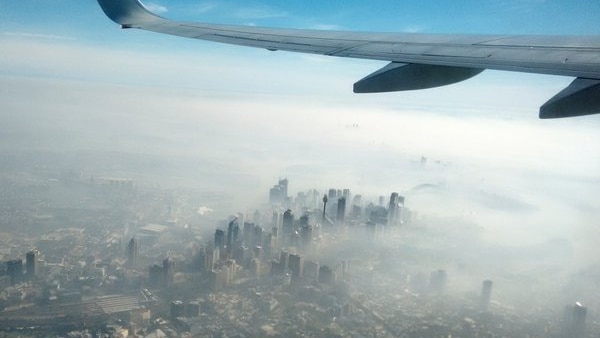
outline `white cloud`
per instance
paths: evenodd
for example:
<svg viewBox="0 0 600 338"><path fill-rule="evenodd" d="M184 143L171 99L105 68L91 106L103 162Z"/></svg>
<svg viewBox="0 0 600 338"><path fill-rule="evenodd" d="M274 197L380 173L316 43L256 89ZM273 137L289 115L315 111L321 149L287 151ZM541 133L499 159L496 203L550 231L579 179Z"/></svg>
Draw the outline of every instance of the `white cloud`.
<svg viewBox="0 0 600 338"><path fill-rule="evenodd" d="M315 24L309 27L310 29L323 30L342 30L344 29L342 26L334 24Z"/></svg>
<svg viewBox="0 0 600 338"><path fill-rule="evenodd" d="M203 14L211 11L218 7L217 3L213 2L204 2L206 3L201 3L194 6L192 11L195 13L199 14Z"/></svg>
<svg viewBox="0 0 600 338"><path fill-rule="evenodd" d="M0 55L0 73L14 75L3 80L2 88L18 88L20 73L35 77L75 80L90 84L104 84L104 89L86 91L81 105L111 96L111 110L117 110L136 102L144 102L145 110L150 109L161 115L161 108L171 111L176 105L181 123L211 125L205 132L224 142L211 156L231 155L246 156L238 148L240 139L251 140L250 147L270 158L280 159L278 153L285 152L294 159L280 162L289 165L298 161L316 167L323 157L331 160L330 165L357 165L362 161L374 163L357 170L367 172L386 166L393 158L426 156L459 163L471 162L487 168L528 169L544 172L567 172L572 175L589 177L600 171L600 137L596 131L600 123L596 117L569 120L537 121L537 107L567 83L539 84L533 75L487 72L468 82L432 90L370 95L351 94L351 83L381 66L367 61L332 59L337 62L316 62L301 55L269 52L236 47L178 53L168 50L160 52L130 49L116 50L62 43L11 38L0 41L0 49L12 51ZM51 89L56 95L29 101L47 109L53 101L66 102L60 98L73 96L69 92ZM15 94L1 100L4 112L21 105L24 99ZM61 88L62 80L54 80L47 88ZM158 131L163 124L160 119L154 130ZM110 94L120 88L123 94ZM275 167L265 172L277 171L282 167ZM28 85L21 85L24 94ZM355 124L360 128L345 128Z"/></svg>
<svg viewBox="0 0 600 338"><path fill-rule="evenodd" d="M52 40L68 40L72 41L77 40L73 37L61 35L55 35L39 33L21 32L2 32L1 34L8 37L17 38L39 39Z"/></svg>
<svg viewBox="0 0 600 338"><path fill-rule="evenodd" d="M157 14L162 14L168 12L168 8L164 6L157 3L151 2L147 2L149 3L145 3L145 7L150 11Z"/></svg>
<svg viewBox="0 0 600 338"><path fill-rule="evenodd" d="M423 26L413 25L411 26L407 26L401 29L403 30L400 31L407 33L416 33L423 32L424 30Z"/></svg>

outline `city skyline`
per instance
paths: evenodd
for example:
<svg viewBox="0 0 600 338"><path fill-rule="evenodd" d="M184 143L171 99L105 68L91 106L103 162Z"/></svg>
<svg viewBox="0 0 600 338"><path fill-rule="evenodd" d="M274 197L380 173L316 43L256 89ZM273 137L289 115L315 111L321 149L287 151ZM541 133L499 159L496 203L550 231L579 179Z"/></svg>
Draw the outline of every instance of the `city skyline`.
<svg viewBox="0 0 600 338"><path fill-rule="evenodd" d="M74 178L58 180L50 190L66 186L62 195L81 194L97 197L80 205L88 213L54 208L50 217L36 220L55 230L38 237L35 230L12 242L11 258L0 263L0 305L7 329L26 334L46 333L125 332L142 337L157 331L174 335L246 332L250 337L275 332L281 334L375 334L386 336L453 333L469 337L487 333L518 335L526 332L558 337L584 337L598 330L596 290L589 284L600 270L593 264L573 270L569 265L580 258L570 253L568 241L550 241L541 245L511 246L487 243L474 215L449 218L437 215L436 208L412 210L412 200L394 192L372 199L345 188L330 188L327 194L332 201L352 201L352 209L341 215L339 207L331 206L332 216L322 217L322 191L313 189L261 205L256 211L240 213L218 220L199 217L187 194L177 191L178 199L165 198L167 191L132 183L132 187ZM29 195L5 200L10 205L45 195L47 189L30 189ZM59 222L52 228L53 216L78 223L82 214L88 226L62 228ZM124 198L122 202L93 216L92 210L102 210L102 201ZM97 224L109 210L113 223ZM29 252L32 243L40 249ZM51 320L61 317L60 326ZM27 264L20 253L27 253ZM266 192L262 201L270 200ZM457 320L466 324L456 327Z"/></svg>

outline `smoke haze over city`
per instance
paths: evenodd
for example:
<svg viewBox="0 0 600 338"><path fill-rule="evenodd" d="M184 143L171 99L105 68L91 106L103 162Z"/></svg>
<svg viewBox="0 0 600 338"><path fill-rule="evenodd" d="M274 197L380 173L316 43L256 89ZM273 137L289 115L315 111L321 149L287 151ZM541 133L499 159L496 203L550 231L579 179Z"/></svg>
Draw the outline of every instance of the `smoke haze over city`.
<svg viewBox="0 0 600 338"><path fill-rule="evenodd" d="M150 316L124 325L123 313L104 309L97 324L65 326L64 331L6 329L0 336L22 333L33 336L91 331L117 322L132 335L143 337L159 330L172 335L194 334L294 335L423 336L436 333L478 337L484 334L563 337L576 330L584 307L585 338L600 335L600 250L596 243L600 235L600 120L597 115L564 120L537 120L537 107L572 80L563 77L486 72L464 83L425 91L369 95L352 95L350 84L381 66L378 62L344 60L252 50L169 38L141 32L121 32L100 13L94 0L81 4L69 1L33 18L49 20L48 26L23 20L27 5L0 4L0 51L0 84L0 254L3 278L9 276L8 262L23 259L23 280L2 279L0 298L2 327L15 318L26 321L27 309L43 318L84 306L105 296L137 304L128 316ZM289 209L295 214L293 227L301 237L303 214L318 235L309 236L319 244L307 249L282 234L269 254L236 255L233 249L263 247L266 242L243 243L244 222L254 223L264 235L283 230L283 220L273 221L273 212L281 216ZM306 13L268 3L228 17L244 25L287 19L312 27L347 26L349 22L332 15L301 22ZM294 277L292 269L280 268L283 252L330 267L335 278L313 281ZM213 271L237 271L223 281L212 275L214 266L195 266L198 255L214 251L217 228L226 236ZM59 14L61 6L82 12L93 29L72 32ZM36 279L28 275L26 254L36 248L41 261ZM404 198L401 215L391 224L390 196L394 191ZM269 201L269 189L286 177L288 194L278 201ZM343 196L347 207L341 222L338 209L324 210L322 197L334 189L328 204L335 206ZM227 242L233 215L239 218L240 246ZM180 306L198 300L200 314L177 316ZM153 4L173 15L192 15L167 1ZM172 281L152 281L152 266L172 273ZM224 9L218 2L195 8L198 14ZM392 29L421 31L429 28L386 26ZM575 34L596 23L583 20ZM361 196L356 213L352 212L356 194ZM484 280L492 280L487 301ZM445 26L429 26L432 31L445 31ZM292 280L281 282L289 269ZM507 33L522 33L500 25ZM598 4L588 4L592 13Z"/></svg>

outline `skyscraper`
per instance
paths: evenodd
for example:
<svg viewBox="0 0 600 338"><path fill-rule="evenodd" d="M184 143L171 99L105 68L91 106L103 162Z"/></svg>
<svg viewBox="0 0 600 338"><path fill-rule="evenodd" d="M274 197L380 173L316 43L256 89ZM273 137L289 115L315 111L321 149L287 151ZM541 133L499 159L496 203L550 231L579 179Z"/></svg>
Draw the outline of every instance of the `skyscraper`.
<svg viewBox="0 0 600 338"><path fill-rule="evenodd" d="M174 270L175 266L174 261L169 257L167 257L167 258L163 260L163 266L162 270L163 276L163 286L167 287L171 285L173 281Z"/></svg>
<svg viewBox="0 0 600 338"><path fill-rule="evenodd" d="M337 220L338 224L343 224L345 220L346 206L346 199L345 197L341 197L338 199L337 208Z"/></svg>
<svg viewBox="0 0 600 338"><path fill-rule="evenodd" d="M288 185L289 181L286 179L280 179L277 185L272 187L269 192L269 199L271 204L277 205L286 203L288 198Z"/></svg>
<svg viewBox="0 0 600 338"><path fill-rule="evenodd" d="M309 249L311 245L313 236L313 228L311 225L307 224L301 228L301 242L302 246L306 249Z"/></svg>
<svg viewBox="0 0 600 338"><path fill-rule="evenodd" d="M320 266L319 262L307 260L304 262L303 271L303 275L305 279L313 281L318 281L319 279L319 272Z"/></svg>
<svg viewBox="0 0 600 338"><path fill-rule="evenodd" d="M214 246L218 248L221 252L224 250L225 244L225 233L223 230L219 229L218 228L215 232L214 239Z"/></svg>
<svg viewBox="0 0 600 338"><path fill-rule="evenodd" d="M39 268L39 264L38 260L39 252L35 249L28 252L27 251L26 258L26 271L27 279L29 280L33 280L36 276L38 273Z"/></svg>
<svg viewBox="0 0 600 338"><path fill-rule="evenodd" d="M398 215L399 201L399 196L397 192L393 192L390 197L390 199L388 209L388 222L391 226L392 225L396 224Z"/></svg>
<svg viewBox="0 0 600 338"><path fill-rule="evenodd" d="M238 235L239 233L239 226L237 222L237 217L235 218L229 222L228 226L227 235L227 247L230 252L234 242L238 239L234 235L234 230L237 226L238 230Z"/></svg>
<svg viewBox="0 0 600 338"><path fill-rule="evenodd" d="M294 230L294 216L293 212L289 209L284 213L283 218L282 227L283 237L284 241L288 241L291 236Z"/></svg>
<svg viewBox="0 0 600 338"><path fill-rule="evenodd" d="M284 203L288 196L288 185L289 181L285 178L279 180L278 184L281 188L283 196L284 201Z"/></svg>
<svg viewBox="0 0 600 338"><path fill-rule="evenodd" d="M491 298L492 289L493 283L491 280L484 280L482 284L482 288L480 300L480 307L483 311L488 309Z"/></svg>
<svg viewBox="0 0 600 338"><path fill-rule="evenodd" d="M131 238L128 244L127 249L127 266L132 269L136 267L138 262L139 251L139 247L138 242L135 238Z"/></svg>
<svg viewBox="0 0 600 338"><path fill-rule="evenodd" d="M10 281L13 285L21 282L23 278L23 264L22 259L14 259L16 260L11 260L7 262L7 274L10 278Z"/></svg>
<svg viewBox="0 0 600 338"><path fill-rule="evenodd" d="M157 287L161 286L163 278L163 271L162 267L156 264L155 264L149 267L149 282L150 286Z"/></svg>
<svg viewBox="0 0 600 338"><path fill-rule="evenodd" d="M253 241L252 246L264 246L263 240L264 242L263 228L258 225L255 225L254 230Z"/></svg>
<svg viewBox="0 0 600 338"><path fill-rule="evenodd" d="M303 274L303 258L301 255L297 254L290 254L288 258L288 263L289 269L292 273L292 279L295 280L302 278Z"/></svg>
<svg viewBox="0 0 600 338"><path fill-rule="evenodd" d="M587 308L580 303L581 302L577 302L572 306L565 306L565 314L563 330L563 336L565 337L576 338L585 337L585 328L586 324Z"/></svg>
<svg viewBox="0 0 600 338"><path fill-rule="evenodd" d="M253 244L254 236L254 231L255 223L245 222L243 228L243 241L246 246L252 245Z"/></svg>

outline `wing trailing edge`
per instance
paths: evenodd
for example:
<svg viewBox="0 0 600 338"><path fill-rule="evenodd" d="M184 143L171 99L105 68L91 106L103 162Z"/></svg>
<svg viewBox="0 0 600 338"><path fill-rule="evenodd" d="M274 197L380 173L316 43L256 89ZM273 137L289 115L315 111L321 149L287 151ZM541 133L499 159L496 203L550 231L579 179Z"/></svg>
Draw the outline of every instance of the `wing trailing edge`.
<svg viewBox="0 0 600 338"><path fill-rule="evenodd" d="M309 30L255 27L172 21L156 15L150 11L138 0L98 0L99 5L107 16L123 28L135 28L184 37L265 49L316 54L331 56L379 60L391 62L387 66L371 74L354 84L354 93L369 93L423 89L447 85L466 80L478 74L485 69L490 69L576 77L571 85L551 99L540 108L540 118L570 117L600 113L600 36L524 36L412 34Z"/></svg>

